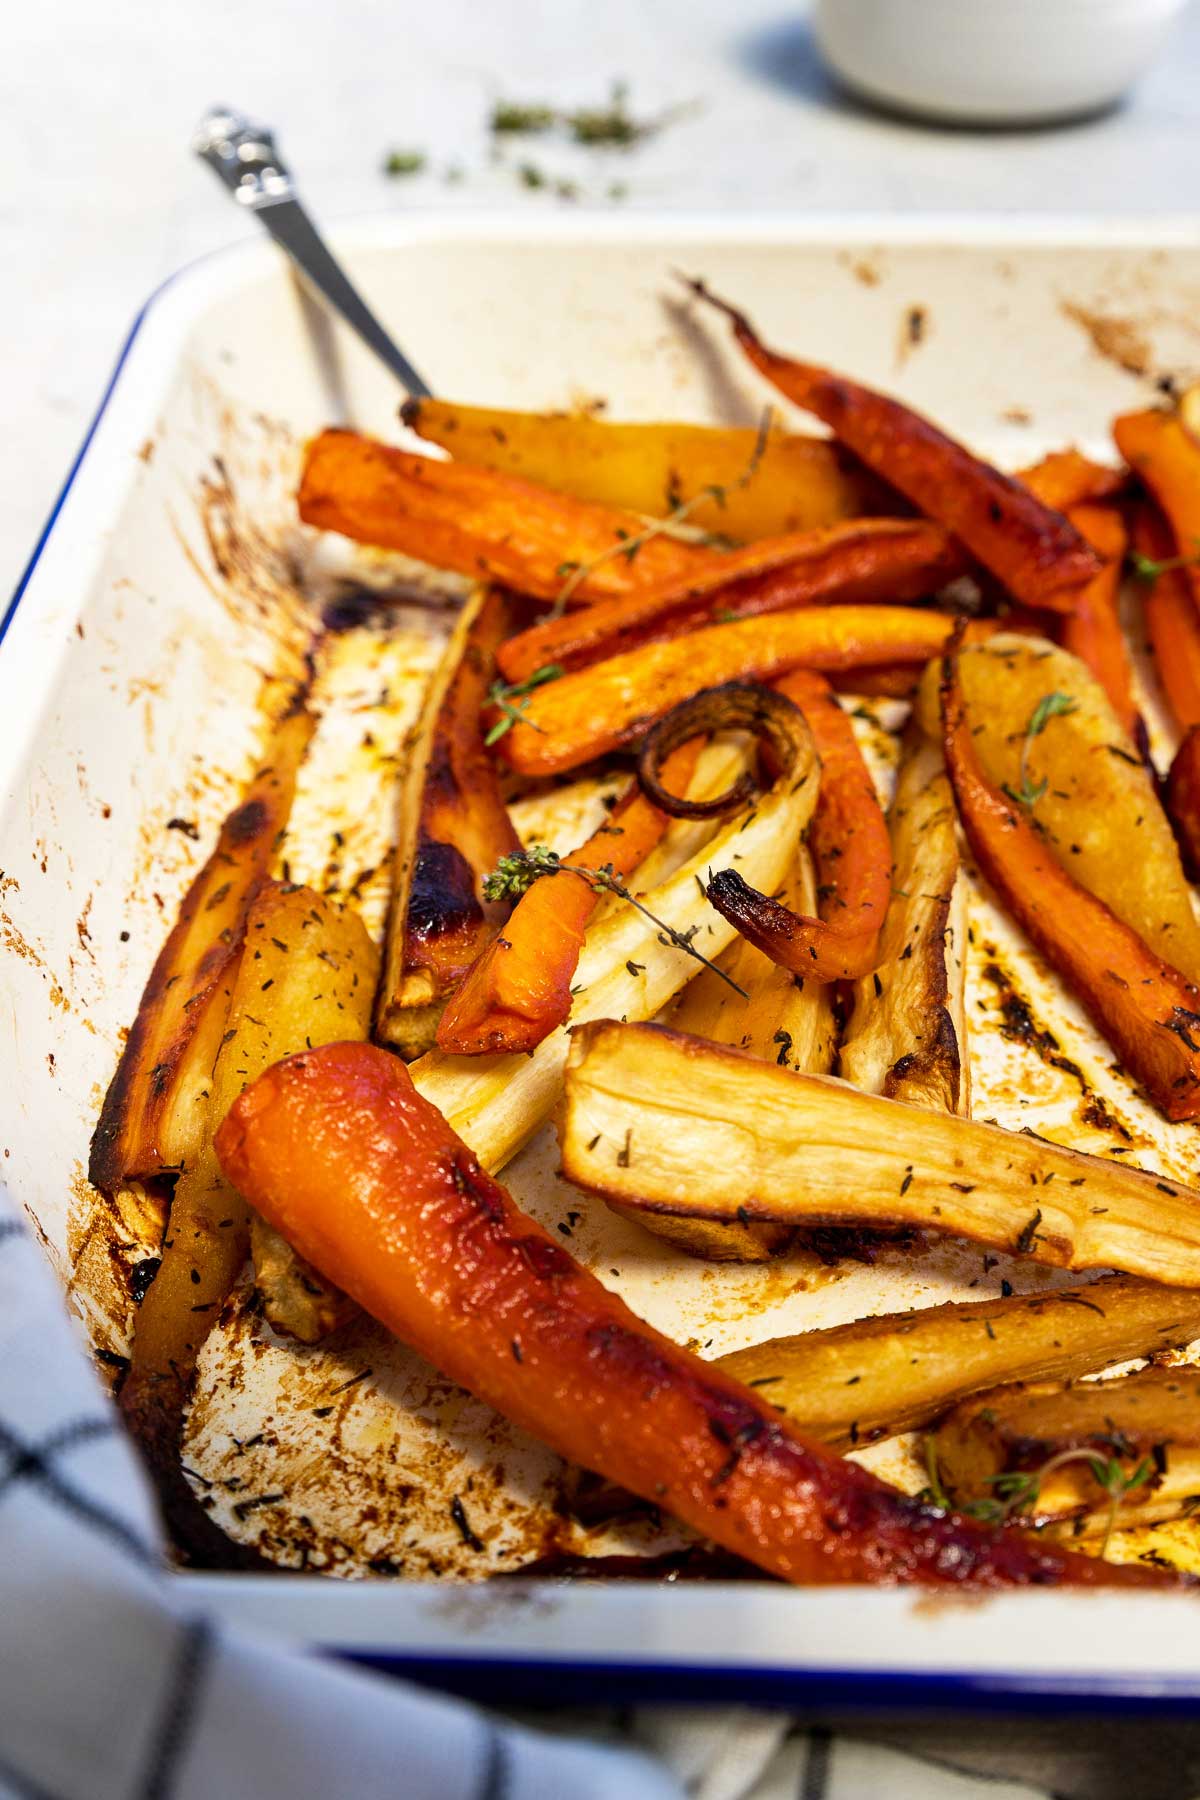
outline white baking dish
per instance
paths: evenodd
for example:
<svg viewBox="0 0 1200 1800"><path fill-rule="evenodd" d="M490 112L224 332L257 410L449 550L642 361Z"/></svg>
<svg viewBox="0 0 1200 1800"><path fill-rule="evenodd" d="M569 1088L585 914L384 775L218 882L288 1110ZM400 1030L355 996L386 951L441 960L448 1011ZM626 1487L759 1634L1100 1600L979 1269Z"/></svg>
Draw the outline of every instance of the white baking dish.
<svg viewBox="0 0 1200 1800"><path fill-rule="evenodd" d="M119 1351L125 1321L105 1288L121 1249L81 1174L97 1107L150 962L200 851L167 821L185 815L206 836L247 771L274 581L286 583L295 443L331 417L391 433L397 394L360 349L314 318L271 248L256 243L207 260L169 282L144 309L7 620L0 673L7 1093L3 1172L96 1340ZM460 219L380 221L339 232L337 245L374 304L439 391L492 404L560 405L586 393L625 416L753 417L761 396L719 342L679 317L667 270L694 269L745 302L767 334L903 393L1012 466L1066 441L1103 453L1106 421L1148 391L1133 369L1191 371L1200 360L1200 232L1189 226L758 222L577 219L542 225ZM1200 1606L1189 1598L1026 1593L969 1605L883 1591L801 1592L753 1582L690 1589L641 1584L480 1584L180 1575L224 1615L450 1684L524 1695L738 1697L779 1704L1193 1704L1200 1695ZM575 1245L592 1261L620 1259L622 1291L658 1324L716 1347L953 1294L978 1277L979 1255L951 1245L799 1287L773 1271L713 1271L666 1256L597 1208ZM415 1361L398 1352L353 1398L354 1439L324 1528L346 1530L363 1471L445 1432L447 1399L412 1401ZM496 1429L454 1400L454 1470L424 1468L422 1498L443 1514L445 1483L474 1468L479 1517L497 1516L496 1558L519 1561L520 1497L539 1503L546 1454L507 1434L505 1482L489 1487L482 1468ZM271 1406L281 1439L299 1429L277 1370L296 1367L295 1352L268 1347L241 1398L194 1433L192 1461L230 1455L215 1442L253 1436ZM1064 1103L1047 1075L993 1035L985 1042L990 1113L1037 1124ZM511 1170L515 1192L547 1217L564 1202L552 1179L553 1140L541 1140ZM1128 1094L1116 1094L1162 1168L1191 1177L1194 1134L1162 1132ZM1026 980L1099 1084L1107 1058L1073 1008L1042 992L1032 965ZM227 478L232 483L261 607L232 606ZM436 644L437 620L414 612L405 628L413 692ZM431 1544L409 1514L415 1566L461 1571L452 1532ZM378 1542L365 1525L339 1568L360 1574ZM1045 1273L1004 1267L1028 1287ZM333 1379L317 1352L307 1377Z"/></svg>

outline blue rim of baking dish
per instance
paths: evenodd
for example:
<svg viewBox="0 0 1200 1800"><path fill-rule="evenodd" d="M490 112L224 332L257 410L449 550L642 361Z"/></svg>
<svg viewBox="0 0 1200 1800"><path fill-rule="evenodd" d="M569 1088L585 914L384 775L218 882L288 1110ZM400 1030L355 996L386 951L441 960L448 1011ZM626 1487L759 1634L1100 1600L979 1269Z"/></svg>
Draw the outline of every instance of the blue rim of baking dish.
<svg viewBox="0 0 1200 1800"><path fill-rule="evenodd" d="M547 1655L483 1656L322 1643L318 1633L310 1648L356 1666L485 1703L539 1705L622 1705L651 1702L686 1704L736 1703L758 1707L874 1714L993 1712L1085 1715L1101 1708L1119 1713L1194 1716L1200 1697L1200 1667L1194 1675L1003 1670L936 1670L911 1673L891 1666L872 1669L705 1662L619 1660ZM255 240L248 239L193 258L159 282L135 314L82 439L0 620L1 646L60 517L149 314L166 291L197 268ZM1021 220L996 217L996 238L1018 244Z"/></svg>

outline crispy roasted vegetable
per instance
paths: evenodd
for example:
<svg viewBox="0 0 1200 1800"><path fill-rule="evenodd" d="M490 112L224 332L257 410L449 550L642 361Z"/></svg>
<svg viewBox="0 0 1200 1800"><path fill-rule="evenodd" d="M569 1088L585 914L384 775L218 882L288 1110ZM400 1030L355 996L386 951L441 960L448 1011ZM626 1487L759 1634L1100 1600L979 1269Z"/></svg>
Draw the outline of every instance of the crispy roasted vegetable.
<svg viewBox="0 0 1200 1800"><path fill-rule="evenodd" d="M1102 572L1080 590L1074 611L1063 620L1061 641L1064 648L1082 661L1100 683L1124 732L1138 746L1145 743L1145 728L1133 699L1131 663L1118 612L1118 599L1129 539L1119 513L1110 507L1083 504L1071 509L1067 516L1103 560Z"/></svg>
<svg viewBox="0 0 1200 1800"><path fill-rule="evenodd" d="M1173 1286L1200 1286L1200 1205L1194 1192L1156 1177L1003 1129L861 1093L842 1082L787 1071L658 1026L617 1024L610 1019L582 1026L573 1033L560 1142L567 1179L624 1205L686 1218L816 1225L914 1226L960 1236L1064 1269L1116 1268Z"/></svg>
<svg viewBox="0 0 1200 1800"><path fill-rule="evenodd" d="M519 840L501 795L494 765L484 743L481 709L495 672L495 651L514 621L514 604L501 592L485 588L468 600L431 685L409 752L408 767L400 789L397 843L385 967L377 1008L376 1033L411 1058L431 1048L445 1002L511 912L511 902L484 900L481 883L501 857L519 849Z"/></svg>
<svg viewBox="0 0 1200 1800"><path fill-rule="evenodd" d="M639 514L582 502L519 478L457 462L444 462L405 452L347 430L326 429L307 446L298 500L302 522L367 543L398 551L476 579L497 581L547 601L566 597L576 605L699 572L720 559L724 553L659 532L651 535Z"/></svg>
<svg viewBox="0 0 1200 1800"><path fill-rule="evenodd" d="M1133 520L1133 545L1141 560L1146 589L1145 618L1156 670L1177 723L1185 730L1200 724L1200 610L1186 571L1177 563L1175 541L1164 518L1150 502L1136 508Z"/></svg>
<svg viewBox="0 0 1200 1800"><path fill-rule="evenodd" d="M337 1045L293 1058L270 1071L238 1102L219 1134L219 1150L227 1175L282 1232L380 1322L456 1381L565 1455L662 1506L708 1537L790 1582L899 1581L990 1587L1061 1582L1163 1585L1161 1571L1111 1566L1012 1533L986 1530L890 1488L866 1471L803 1437L758 1396L653 1330L585 1270L490 1177L436 1109L421 1098L402 1064L373 1046Z"/></svg>
<svg viewBox="0 0 1200 1800"><path fill-rule="evenodd" d="M757 457L759 434L755 429L666 422L612 422L589 413L533 413L467 406L433 398L409 400L401 411L405 424L455 457L564 491L578 498L651 516L665 516L686 503L690 524L743 540L812 529L879 509L879 485L838 446L824 439L772 429Z"/></svg>
<svg viewBox="0 0 1200 1800"><path fill-rule="evenodd" d="M796 981L789 971L772 962L743 937L737 936L717 960L718 971L702 971L683 991L670 1014L672 1028L790 1068L822 1073L831 1069L837 1036L830 989L821 983ZM791 1239L792 1227L772 1224L723 1223L641 1214L635 1221L691 1254L718 1261L766 1261ZM812 912L816 905L816 885L808 851L801 845L792 873L783 882L783 897L796 911Z"/></svg>
<svg viewBox="0 0 1200 1800"><path fill-rule="evenodd" d="M791 539L765 540L728 553L724 563L682 580L597 603L581 611L536 624L501 647L500 664L509 681L520 682L544 666L578 669L646 641L681 637L705 625L822 603L905 603L932 593L963 572L963 556L941 528L924 521L865 519Z"/></svg>
<svg viewBox="0 0 1200 1800"><path fill-rule="evenodd" d="M1072 1383L1037 1382L991 1389L960 1405L931 1435L931 1465L951 1501L998 1520L1010 1517L1059 1535L1083 1536L1158 1522L1179 1515L1200 1494L1200 1369L1180 1367L1146 1369L1115 1379Z"/></svg>
<svg viewBox="0 0 1200 1800"><path fill-rule="evenodd" d="M964 992L968 889L961 870L952 797L940 748L913 723L906 735L889 822L892 858L891 893L874 969L857 982L839 1060L840 1074L863 1091L966 1116L971 1109Z"/></svg>
<svg viewBox="0 0 1200 1800"><path fill-rule="evenodd" d="M987 779L1014 800L1071 877L1099 899L1164 958L1192 979L1200 978L1200 936L1179 857L1152 778L1133 741L1125 734L1099 682L1076 658L1039 640L1004 635L963 651L957 663L971 742ZM927 730L936 731L934 671L928 672L922 692L920 713Z"/></svg>
<svg viewBox="0 0 1200 1800"><path fill-rule="evenodd" d="M1110 1276L1081 1287L1021 1296L937 1305L771 1340L715 1359L717 1366L763 1395L808 1433L844 1451L924 1425L964 1398L1003 1382L1069 1379L1167 1348L1182 1348L1200 1334L1200 1291L1164 1287L1124 1276Z"/></svg>
<svg viewBox="0 0 1200 1800"><path fill-rule="evenodd" d="M633 873L657 844L668 824L668 816L650 803L634 781L614 807L609 817L579 850L562 859L562 870L544 876L525 889L503 931L484 951L448 1003L437 1032L437 1048L454 1055L473 1055L531 1051L570 1015L573 984L586 930L604 888L571 871L605 871L620 879ZM669 786L687 789L701 745L697 738L674 751L663 774Z"/></svg>
<svg viewBox="0 0 1200 1800"><path fill-rule="evenodd" d="M708 888L710 902L764 955L794 975L817 982L857 979L873 966L891 889L891 843L875 789L848 719L820 675L800 669L780 682L778 690L802 710L822 761L821 784L809 838L818 884L818 917L799 915L777 899L754 890L734 868L714 877Z"/></svg>
<svg viewBox="0 0 1200 1800"><path fill-rule="evenodd" d="M1200 725L1189 729L1172 762L1165 788L1166 807L1187 872L1192 880L1200 879Z"/></svg>
<svg viewBox="0 0 1200 1800"><path fill-rule="evenodd" d="M273 729L264 762L253 777L242 800L226 818L214 850L192 882L174 926L156 960L108 1092L91 1145L89 1178L95 1186L110 1190L128 1178L172 1171L193 1160L205 1135L207 1087L226 1025L225 1012L248 907L267 875L291 807L297 772L314 726L299 697Z"/></svg>
<svg viewBox="0 0 1200 1800"><path fill-rule="evenodd" d="M711 836L711 827L687 825L684 831L696 847L681 865L671 853L659 884L645 892L643 875L636 894L642 908L619 902L589 926L577 968L570 1024L604 1016L653 1017L702 966L681 940L710 959L721 955L734 932L706 903L701 881L736 858L751 880L768 889L779 883L791 865L815 801L815 755L810 744L803 762ZM435 1104L491 1171L499 1170L543 1124L560 1098L568 1047L566 1026L553 1031L529 1054L460 1057L434 1050L411 1067L418 1091ZM700 763L697 780L709 780L708 768L725 773L720 756Z"/></svg>
<svg viewBox="0 0 1200 1800"><path fill-rule="evenodd" d="M1128 469L1098 463L1086 457L1076 447L1049 453L1036 464L1019 471L1017 478L1046 506L1057 512L1067 513L1074 507L1117 498L1129 485Z"/></svg>
<svg viewBox="0 0 1200 1800"><path fill-rule="evenodd" d="M944 753L961 820L978 865L1016 921L1075 993L1125 1066L1167 1118L1178 1120L1200 1115L1200 1039L1200 991L1101 900L1071 876L1029 820L1030 807L988 783L963 702L959 673L962 658L952 652L943 659L941 688Z"/></svg>
<svg viewBox="0 0 1200 1800"><path fill-rule="evenodd" d="M945 526L1026 606L1070 612L1076 591L1099 572L1099 559L1069 522L1038 499L1028 486L981 460L920 415L895 400L820 367L780 355L763 345L745 316L694 281L692 291L730 317L736 340L754 366L787 398L822 419L840 441L870 469L906 496L921 512Z"/></svg>
<svg viewBox="0 0 1200 1800"><path fill-rule="evenodd" d="M1177 409L1147 410L1119 417L1113 424L1113 434L1122 455L1158 504L1169 523L1182 576L1196 602L1200 605L1200 570L1196 561L1200 546L1200 441L1189 426L1188 415L1196 410L1196 390L1191 390Z"/></svg>
<svg viewBox="0 0 1200 1800"><path fill-rule="evenodd" d="M827 672L886 662L922 664L944 647L955 621L935 611L880 606L813 607L704 629L672 642L648 645L546 683L530 695L522 716L498 746L511 765L525 775L546 775L565 771L631 742L670 709L702 690L728 681L771 680L801 665Z"/></svg>
<svg viewBox="0 0 1200 1800"><path fill-rule="evenodd" d="M190 1495L177 1464L183 1417L199 1350L244 1262L250 1237L246 1204L222 1174L212 1148L211 1133L245 1085L280 1056L311 1043L365 1035L377 971L377 956L361 922L310 890L271 882L262 888L251 906L227 1015L227 1027L207 1093L207 1127L201 1147L176 1183L158 1271L138 1310L130 1368L120 1394L120 1408L163 1488L167 1505L186 1519ZM345 1303L318 1278L288 1262L287 1288L272 1269L275 1285L265 1295L276 1322L307 1338L342 1312ZM294 1303L307 1273L314 1287L296 1311Z"/></svg>

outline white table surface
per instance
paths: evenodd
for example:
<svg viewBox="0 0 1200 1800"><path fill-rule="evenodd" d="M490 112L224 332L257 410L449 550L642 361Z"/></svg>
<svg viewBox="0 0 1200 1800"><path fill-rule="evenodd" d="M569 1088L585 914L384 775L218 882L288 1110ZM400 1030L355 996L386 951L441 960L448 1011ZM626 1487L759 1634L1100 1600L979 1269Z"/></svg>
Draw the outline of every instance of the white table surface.
<svg viewBox="0 0 1200 1800"><path fill-rule="evenodd" d="M186 150L192 124L216 100L274 123L309 204L322 220L393 207L546 210L568 205L672 210L1182 212L1200 195L1200 12L1193 7L1164 58L1125 107L1103 118L1055 131L976 134L898 123L860 110L833 91L819 68L800 5L774 0L338 0L47 0L9 10L0 83L5 145L0 180L0 341L5 347L6 430L0 436L0 595L14 582L88 421L125 330L146 294L178 264L254 230ZM602 100L613 78L627 78L636 114L695 100L695 110L635 152L591 152L543 140L513 143L503 164L490 164L487 117L494 98L576 104ZM582 187L574 203L520 185L515 167L525 159ZM388 146L425 150L429 173L388 181L379 170ZM465 171L457 186L443 179L451 162ZM614 181L629 190L619 203L606 198Z"/></svg>

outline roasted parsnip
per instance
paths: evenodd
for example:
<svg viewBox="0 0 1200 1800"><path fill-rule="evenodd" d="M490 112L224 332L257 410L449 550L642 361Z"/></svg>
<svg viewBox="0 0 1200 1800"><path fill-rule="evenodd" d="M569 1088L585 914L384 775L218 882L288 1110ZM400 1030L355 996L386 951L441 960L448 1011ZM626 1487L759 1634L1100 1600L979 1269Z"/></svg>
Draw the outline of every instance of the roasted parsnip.
<svg viewBox="0 0 1200 1800"><path fill-rule="evenodd" d="M245 1260L250 1236L247 1206L220 1171L210 1137L238 1093L267 1066L296 1047L366 1034L379 960L360 920L310 890L271 882L258 893L247 918L245 942L232 986L225 1033L207 1091L207 1129L202 1146L177 1181L163 1244L161 1265L139 1308L129 1371L120 1394L121 1409L163 1487L167 1504L178 1503L181 1519L188 1513L189 1491L177 1466L181 1425L198 1353ZM262 1275L269 1284L264 1295L274 1323L309 1342L344 1313L344 1301L282 1249L273 1235L262 1240Z"/></svg>
<svg viewBox="0 0 1200 1800"><path fill-rule="evenodd" d="M1108 1276L1084 1286L1024 1296L937 1305L771 1340L718 1358L715 1365L756 1390L812 1435L845 1451L924 1425L967 1396L1009 1381L1066 1380L1169 1348L1181 1348L1200 1335L1200 1291L1166 1287L1124 1276Z"/></svg>
<svg viewBox="0 0 1200 1800"><path fill-rule="evenodd" d="M1074 656L1041 640L1004 634L962 651L958 668L971 745L989 782L1009 796L1072 878L1100 900L1158 954L1192 980L1200 979L1200 934L1176 844L1140 750L1121 725L1099 680ZM926 730L936 736L935 674L929 671L922 684L920 710Z"/></svg>
<svg viewBox="0 0 1200 1800"><path fill-rule="evenodd" d="M822 1073L832 1068L836 1033L830 987L816 982L800 982L739 935L717 961L718 971L702 971L682 992L670 1015L672 1028L790 1068ZM691 1254L719 1261L765 1261L791 1238L792 1227L772 1224L724 1224L641 1213L633 1215L637 1222ZM816 884L808 851L801 845L792 874L785 880L783 898L796 910L810 914L816 906ZM721 975L725 975L744 991L738 994Z"/></svg>
<svg viewBox="0 0 1200 1800"><path fill-rule="evenodd" d="M1192 1033L1200 1028L1200 990L1067 871L1029 821L1032 796L1012 794L992 785L983 772L963 702L959 676L960 657L952 651L942 659L940 690L944 754L961 821L977 864L1016 921L1075 993L1124 1064L1166 1118L1177 1121L1200 1115L1200 1043Z"/></svg>
<svg viewBox="0 0 1200 1800"><path fill-rule="evenodd" d="M270 1070L236 1104L218 1137L225 1174L269 1220L379 1321L457 1381L567 1457L660 1504L705 1535L790 1582L895 1581L990 1587L1052 1582L1161 1587L1170 1578L1144 1567L1114 1567L1017 1534L980 1527L899 1492L795 1431L765 1400L654 1331L581 1266L492 1179L438 1111L420 1097L402 1063L375 1047L343 1044L296 1056Z"/></svg>
<svg viewBox="0 0 1200 1800"><path fill-rule="evenodd" d="M794 1073L656 1026L597 1021L573 1033L560 1138L563 1171L570 1180L626 1207L706 1220L821 1225L911 1226L953 1234L1064 1269L1116 1268L1174 1286L1200 1286L1200 1204L1194 1191L1147 1174L1003 1129L870 1095L828 1078Z"/></svg>
<svg viewBox="0 0 1200 1800"><path fill-rule="evenodd" d="M931 1465L951 1501L998 1519L1010 1517L1055 1535L1084 1536L1155 1523L1177 1516L1200 1495L1200 1369L1185 1365L1150 1369L1103 1381L1035 1382L990 1389L959 1405L930 1435Z"/></svg>
<svg viewBox="0 0 1200 1800"><path fill-rule="evenodd" d="M314 727L300 696L272 730L265 758L238 805L224 821L216 847L191 884L176 921L154 965L102 1109L91 1146L89 1180L97 1187L111 1189L125 1179L173 1171L193 1160L205 1136L207 1087L226 1025L229 985L234 973L247 911L269 870L290 811L298 769Z"/></svg>
<svg viewBox="0 0 1200 1800"><path fill-rule="evenodd" d="M889 822L893 862L891 894L874 970L855 984L851 1010L840 1052L839 1073L863 1091L966 1116L970 1113L970 1084L964 992L968 889L960 864L952 796L940 748L913 722L906 735Z"/></svg>
<svg viewBox="0 0 1200 1800"><path fill-rule="evenodd" d="M550 486L584 500L662 517L686 505L689 524L742 540L811 529L881 509L878 485L836 445L824 439L771 429L761 450L754 427L715 427L673 422L616 422L585 412L534 413L468 406L433 398L408 401L402 410L403 423L458 458Z"/></svg>
<svg viewBox="0 0 1200 1800"><path fill-rule="evenodd" d="M497 589L479 589L465 605L431 686L409 749L408 765L400 787L397 839L386 955L376 1014L376 1034L411 1058L432 1047L445 1001L509 914L511 902L485 902L481 882L501 857L518 849L520 843L501 796L494 765L485 745L480 711L495 671L495 651L516 617L514 603Z"/></svg>
<svg viewBox="0 0 1200 1800"><path fill-rule="evenodd" d="M770 889L786 876L816 800L815 753L802 725L807 746L803 756L771 789L727 821L684 862L648 891L636 890L641 906L619 901L588 928L577 968L570 1023L611 1016L652 1018L701 968L694 951L709 959L719 956L733 938L733 929L708 905L703 889L710 876L736 859L751 881ZM457 1056L434 1050L411 1066L417 1091L437 1106L487 1168L495 1172L511 1158L546 1120L560 1098L569 1042L567 1026L559 1026L529 1054Z"/></svg>

